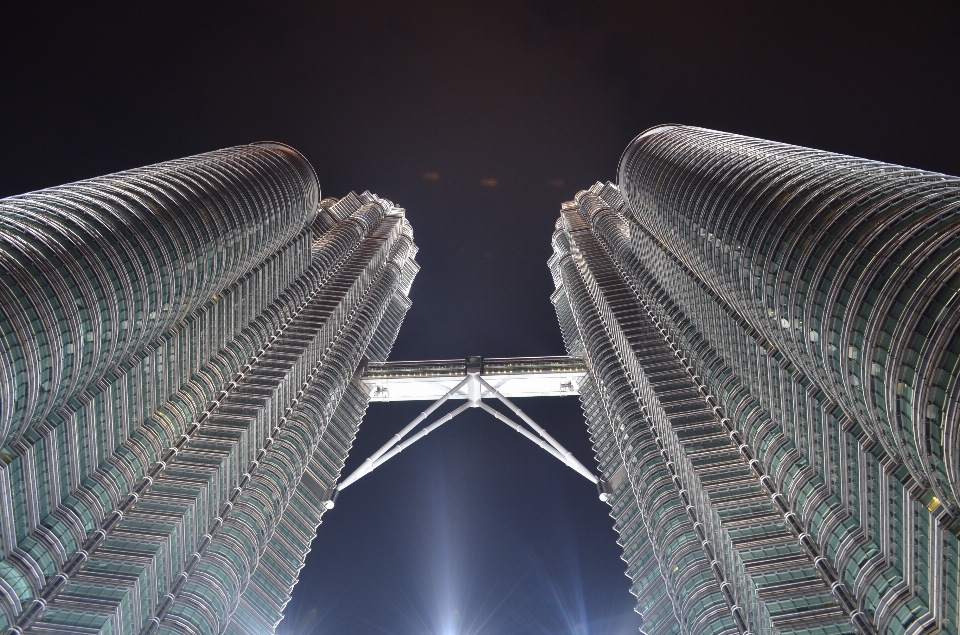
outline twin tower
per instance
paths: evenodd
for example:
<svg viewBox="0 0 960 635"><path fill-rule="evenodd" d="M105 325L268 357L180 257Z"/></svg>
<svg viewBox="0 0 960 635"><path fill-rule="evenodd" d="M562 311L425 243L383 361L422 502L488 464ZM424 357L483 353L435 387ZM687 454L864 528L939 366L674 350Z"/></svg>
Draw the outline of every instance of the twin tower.
<svg viewBox="0 0 960 635"><path fill-rule="evenodd" d="M563 205L553 238L554 302L568 353L576 359L579 392L605 498L611 506L645 634L810 634L959 633L960 589L960 181L954 177L686 126L660 126L637 136L620 160L619 185L597 184ZM0 200L0 627L9 634L274 633L324 511L331 506L343 464L372 394L363 369L386 360L410 303L408 292L418 269L413 234L403 209L370 193L320 200L317 177L303 155L278 143L238 147Z"/></svg>

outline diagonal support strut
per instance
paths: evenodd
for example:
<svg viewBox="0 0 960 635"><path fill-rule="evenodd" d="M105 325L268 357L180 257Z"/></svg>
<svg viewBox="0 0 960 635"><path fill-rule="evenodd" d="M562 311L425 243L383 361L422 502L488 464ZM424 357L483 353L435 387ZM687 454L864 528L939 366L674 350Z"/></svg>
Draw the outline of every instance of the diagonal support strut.
<svg viewBox="0 0 960 635"><path fill-rule="evenodd" d="M417 417L396 434L385 444L366 460L349 476L340 483L336 489L341 491L348 486L371 471L379 459L405 437L411 431L444 403L454 395L470 381L469 375L427 408Z"/></svg>
<svg viewBox="0 0 960 635"><path fill-rule="evenodd" d="M562 456L563 462L596 485L601 480L597 477L558 442L544 429L535 422L510 400L503 395L481 377L477 376L478 381L491 392L503 403L509 408Z"/></svg>
<svg viewBox="0 0 960 635"><path fill-rule="evenodd" d="M468 372L466 377L425 410L416 418L396 434L331 491L332 498L324 503L330 509L338 493L467 409L471 407L478 407L515 430L555 458L597 485L601 500L608 500L610 492L608 485L583 465L562 445L510 400L480 376L479 372ZM405 441L403 439L441 405L461 391L466 386L467 402L442 417ZM503 403L536 433L539 437L511 418L482 402L484 388Z"/></svg>

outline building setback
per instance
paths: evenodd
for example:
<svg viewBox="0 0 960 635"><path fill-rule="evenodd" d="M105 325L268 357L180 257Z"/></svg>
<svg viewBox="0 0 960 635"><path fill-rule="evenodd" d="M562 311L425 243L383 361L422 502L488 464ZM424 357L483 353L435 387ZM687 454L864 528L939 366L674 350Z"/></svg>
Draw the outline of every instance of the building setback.
<svg viewBox="0 0 960 635"><path fill-rule="evenodd" d="M557 289L553 297L568 353L585 357L588 373L580 388L583 408L610 498L645 633L958 633L960 508L960 179L939 174L692 127L663 125L639 135L626 150L619 167L619 186L599 183L562 206L549 263Z"/></svg>
<svg viewBox="0 0 960 635"><path fill-rule="evenodd" d="M385 360L409 305L408 292L417 270L412 232L402 209L369 193L319 201L318 181L308 162L291 148L270 143L242 146L0 200L0 625L6 633L270 633L276 628L367 405L368 396L356 373L364 358Z"/></svg>

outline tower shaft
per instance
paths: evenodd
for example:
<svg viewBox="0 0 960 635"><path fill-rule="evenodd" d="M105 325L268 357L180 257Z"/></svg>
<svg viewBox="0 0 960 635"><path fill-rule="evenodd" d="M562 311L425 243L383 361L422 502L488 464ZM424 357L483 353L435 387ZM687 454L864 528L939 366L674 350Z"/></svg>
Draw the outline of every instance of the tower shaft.
<svg viewBox="0 0 960 635"><path fill-rule="evenodd" d="M570 355L583 354L589 371L579 390L604 477L614 487L613 506L646 632L700 632L895 633L928 629L956 633L958 596L956 448L940 440L956 436L957 378L952 351L958 340L953 277L956 273L958 182L951 177L696 128L663 126L644 133L628 147L620 166L620 187L598 184L563 206L550 263L557 289L553 298Z"/></svg>
<svg viewBox="0 0 960 635"><path fill-rule="evenodd" d="M0 200L0 236L4 269L1 369L4 382L0 421L5 439L0 470L0 623L12 633L265 633L277 626L369 399L356 371L364 358L385 361L409 304L407 294L417 269L412 232L401 208L368 193L321 201L313 170L300 154L276 143L235 148Z"/></svg>

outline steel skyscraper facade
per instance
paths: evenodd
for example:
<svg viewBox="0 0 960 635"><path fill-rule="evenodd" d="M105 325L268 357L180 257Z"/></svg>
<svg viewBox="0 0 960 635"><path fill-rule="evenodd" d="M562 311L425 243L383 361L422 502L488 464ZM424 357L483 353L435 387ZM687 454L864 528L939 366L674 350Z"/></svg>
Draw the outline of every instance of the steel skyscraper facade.
<svg viewBox="0 0 960 635"><path fill-rule="evenodd" d="M409 305L407 294L417 270L412 232L401 208L368 193L320 201L316 176L306 159L285 145L265 143L238 147L0 200L0 600L0 626L9 633L261 633L274 631L369 400L356 372L364 358L385 360Z"/></svg>
<svg viewBox="0 0 960 635"><path fill-rule="evenodd" d="M338 487L345 487L466 408L481 407L596 484L610 505L646 634L727 634L957 633L960 617L960 181L954 177L685 126L659 126L634 139L621 160L619 185L597 184L563 206L553 239L554 303L570 357L385 362L410 303L408 293L418 269L412 231L401 208L370 193L320 200L316 176L306 159L290 147L269 143L237 147L0 200L0 628L7 633L212 634L261 635L277 626L322 515L333 503L340 472L369 400L427 399L436 401ZM579 393L603 479L592 473L506 397ZM449 399L467 402L414 434L412 429ZM482 401L500 399L520 422Z"/></svg>
<svg viewBox="0 0 960 635"><path fill-rule="evenodd" d="M692 127L663 125L638 136L627 149L620 163L619 186L599 183L563 206L553 241L554 302L569 354L583 356L589 373L580 386L582 404L609 495L645 633L958 633L960 504L960 296L960 181L954 177Z"/></svg>

